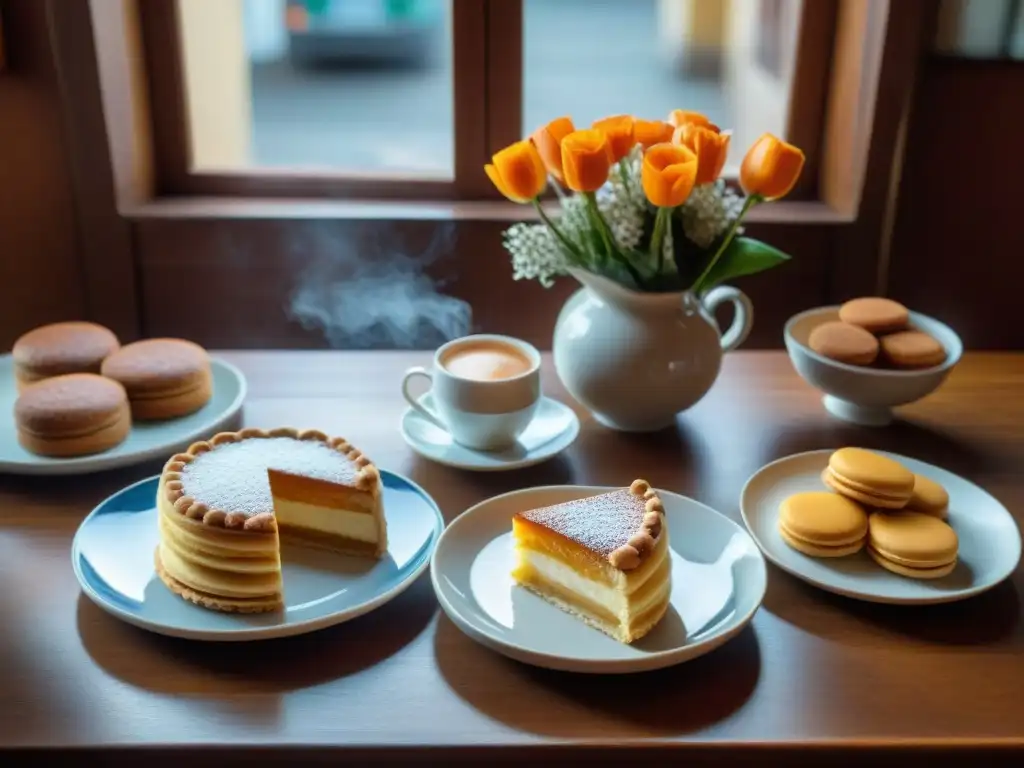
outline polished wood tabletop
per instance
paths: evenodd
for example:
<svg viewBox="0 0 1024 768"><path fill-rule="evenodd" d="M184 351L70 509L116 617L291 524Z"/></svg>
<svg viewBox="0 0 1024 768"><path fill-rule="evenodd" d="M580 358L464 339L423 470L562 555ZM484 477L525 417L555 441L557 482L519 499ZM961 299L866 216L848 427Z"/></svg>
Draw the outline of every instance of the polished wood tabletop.
<svg viewBox="0 0 1024 768"><path fill-rule="evenodd" d="M248 765L256 755L290 765L301 755L330 762L385 759L501 762L588 755L629 764L668 749L691 765L713 762L798 765L828 758L832 764L862 761L871 749L873 765L905 763L908 751L935 762L962 760L964 751L989 750L986 764L1024 764L1024 568L985 595L952 605L921 607L876 606L824 593L770 566L766 600L749 627L722 649L673 669L631 676L588 676L539 670L509 660L469 640L440 612L426 574L390 605L341 626L299 638L255 643L213 644L167 639L133 628L104 613L81 595L70 565L69 546L79 521L105 496L160 469L159 462L80 478L0 477L0 753L20 746L104 750L103 765L136 763L139 754L114 747L153 747L148 763ZM448 521L487 496L543 484L624 484L641 475L658 487L690 496L739 521L738 497L745 480L763 464L794 452L851 445L888 449L943 466L983 486L1024 521L1024 355L968 354L937 393L901 411L902 420L881 430L834 421L781 352L734 352L710 394L663 433L630 436L606 430L579 408L583 431L574 446L541 466L507 473L475 474L435 465L413 454L399 434L401 374L407 366L428 363L428 353L222 352L248 376L249 388L243 419L248 426L309 426L349 438L384 468L409 476L434 496ZM571 403L546 360L546 393ZM176 748L191 748L186 763Z"/></svg>

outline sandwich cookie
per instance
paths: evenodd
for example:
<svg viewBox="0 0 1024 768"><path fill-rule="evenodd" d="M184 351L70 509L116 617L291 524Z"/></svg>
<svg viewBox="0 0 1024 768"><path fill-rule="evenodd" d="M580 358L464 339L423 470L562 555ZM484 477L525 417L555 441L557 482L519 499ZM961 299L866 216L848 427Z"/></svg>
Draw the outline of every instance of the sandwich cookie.
<svg viewBox="0 0 1024 768"><path fill-rule="evenodd" d="M188 415L202 408L212 397L212 379L208 354L199 345L181 339L159 338L145 340L126 345L105 360L102 366L102 374L120 383L127 391L133 418L137 420L164 420Z"/></svg>
<svg viewBox="0 0 1024 768"><path fill-rule="evenodd" d="M841 306L839 312L839 319L850 324L858 326L874 334L888 333L905 329L909 322L909 312L907 308L899 303L890 299L879 297L864 297L848 301Z"/></svg>
<svg viewBox="0 0 1024 768"><path fill-rule="evenodd" d="M949 495L945 488L938 483L919 474L914 474L915 481L912 495L906 506L907 510L928 514L943 520L947 519L948 513Z"/></svg>
<svg viewBox="0 0 1024 768"><path fill-rule="evenodd" d="M856 448L844 448L833 453L822 476L823 481L839 494L872 507L887 509L899 509L904 508L912 495L915 482L914 474L897 462L867 450Z"/></svg>
<svg viewBox="0 0 1024 768"><path fill-rule="evenodd" d="M898 332L884 336L880 339L881 355L892 367L909 369L933 367L941 364L946 360L947 352L940 342L924 332L911 330Z"/></svg>
<svg viewBox="0 0 1024 768"><path fill-rule="evenodd" d="M958 538L954 530L946 523L931 515L915 512L903 511L894 513L876 512L869 517L869 531L868 554L882 567L901 576L919 579L935 579L948 575L956 566L958 550Z"/></svg>
<svg viewBox="0 0 1024 768"><path fill-rule="evenodd" d="M65 458L98 453L110 449L124 441L129 434L131 423L129 404L124 388L118 383L95 374L70 374L64 376L52 377L26 387L17 400L14 409L19 443L27 450L39 455L57 458Z"/></svg>
<svg viewBox="0 0 1024 768"><path fill-rule="evenodd" d="M861 327L840 321L830 321L817 326L811 332L808 338L808 346L815 352L833 360L853 365L869 365L875 361L879 352L879 341L875 336Z"/></svg>
<svg viewBox="0 0 1024 768"><path fill-rule="evenodd" d="M782 540L791 547L809 556L825 558L846 556L859 552L864 545L868 529L868 516L862 507L850 499L826 491L795 493L780 504L778 527Z"/></svg>
<svg viewBox="0 0 1024 768"><path fill-rule="evenodd" d="M39 327L21 336L15 343L12 350L12 357L19 391L29 384L51 377L74 373L99 373L104 359L118 349L120 345L114 333L102 326L93 323L75 321L55 323Z"/></svg>

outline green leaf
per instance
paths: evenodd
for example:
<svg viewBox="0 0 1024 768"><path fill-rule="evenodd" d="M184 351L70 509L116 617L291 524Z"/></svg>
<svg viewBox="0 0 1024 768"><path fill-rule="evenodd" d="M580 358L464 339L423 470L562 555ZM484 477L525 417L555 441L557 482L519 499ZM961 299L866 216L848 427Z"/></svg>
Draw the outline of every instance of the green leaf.
<svg viewBox="0 0 1024 768"><path fill-rule="evenodd" d="M761 241L745 237L736 237L721 256L703 283L702 292L709 290L714 286L738 277L754 274L774 267L790 259L787 254Z"/></svg>

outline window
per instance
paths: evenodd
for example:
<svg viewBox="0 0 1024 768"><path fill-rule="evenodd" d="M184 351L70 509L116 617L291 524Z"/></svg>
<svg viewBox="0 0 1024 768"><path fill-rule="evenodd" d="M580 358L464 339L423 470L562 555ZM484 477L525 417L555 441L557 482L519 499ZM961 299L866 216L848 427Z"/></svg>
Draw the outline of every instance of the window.
<svg viewBox="0 0 1024 768"><path fill-rule="evenodd" d="M797 77L796 61L821 80L830 53L831 31L820 19L831 15L831 0L530 0L201 0L154 0L142 4L154 96L165 112L156 125L161 183L166 192L454 199L493 198L481 168L490 153L556 117L569 113L580 126L607 115L626 112L660 119L676 108L698 110L735 132L730 168L734 173L745 148L765 130L801 141L821 131L824 110L814 76ZM804 104L798 136L792 136L790 116L796 103ZM801 31L815 34L813 47L800 43Z"/></svg>

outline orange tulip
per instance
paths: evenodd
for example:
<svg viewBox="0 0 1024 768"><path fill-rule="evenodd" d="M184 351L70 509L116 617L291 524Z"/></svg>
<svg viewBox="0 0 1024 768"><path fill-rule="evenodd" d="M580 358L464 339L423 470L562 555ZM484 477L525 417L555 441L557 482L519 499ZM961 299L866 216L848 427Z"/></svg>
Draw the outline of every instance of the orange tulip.
<svg viewBox="0 0 1024 768"><path fill-rule="evenodd" d="M524 140L515 143L501 150L492 157L492 164L485 165L485 171L498 190L507 198L518 203L524 203L533 200L544 190L547 180L547 172L538 150L530 141Z"/></svg>
<svg viewBox="0 0 1024 768"><path fill-rule="evenodd" d="M603 132L607 137L612 151L613 161L617 162L627 155L636 143L634 135L634 118L627 115L617 115L619 116L608 117L594 122L592 128Z"/></svg>
<svg viewBox="0 0 1024 768"><path fill-rule="evenodd" d="M713 181L719 177L724 166L728 151L731 135L727 133L719 133L709 128L699 126L693 123L685 123L674 130L672 143L682 145L690 149L696 154L698 161L698 167L696 185L705 184Z"/></svg>
<svg viewBox="0 0 1024 768"><path fill-rule="evenodd" d="M567 135L562 141L562 164L566 185L574 191L591 192L598 190L607 180L611 165L614 161L611 146L606 132L591 129L576 131Z"/></svg>
<svg viewBox="0 0 1024 768"><path fill-rule="evenodd" d="M767 200L777 199L785 196L792 189L800 175L805 161L804 153L798 148L766 133L757 140L747 153L742 163L740 173L740 185L748 195L758 195Z"/></svg>
<svg viewBox="0 0 1024 768"><path fill-rule="evenodd" d="M698 112L676 109L671 112L668 120L674 127L678 127L688 123L708 128L716 132L720 130L715 124L711 123L709 119L703 114Z"/></svg>
<svg viewBox="0 0 1024 768"><path fill-rule="evenodd" d="M549 173L561 183L564 183L562 167L561 144L564 137L575 130L572 120L568 117L559 117L536 130L531 136L531 140L536 147Z"/></svg>
<svg viewBox="0 0 1024 768"><path fill-rule="evenodd" d="M669 143L672 139L674 128L670 123L656 120L648 120L636 119L634 122L634 135L636 142L642 145L645 149L655 144L662 143Z"/></svg>
<svg viewBox="0 0 1024 768"><path fill-rule="evenodd" d="M641 178L643 189L649 201L657 207L675 207L685 203L695 184L698 166L698 159L695 153L686 146L664 143L655 145L648 149L643 158Z"/></svg>

